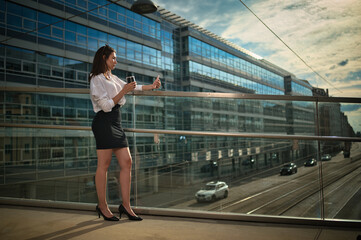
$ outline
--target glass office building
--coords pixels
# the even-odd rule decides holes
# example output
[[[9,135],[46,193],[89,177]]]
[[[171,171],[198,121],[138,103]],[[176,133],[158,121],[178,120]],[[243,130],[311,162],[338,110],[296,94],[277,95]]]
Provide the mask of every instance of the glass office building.
[[[96,49],[107,44],[116,50],[118,63],[113,73],[123,79],[128,75],[133,74],[139,84],[151,84],[158,74],[162,80],[162,91],[259,94],[266,95],[313,96],[313,88],[308,82],[244,49],[229,42],[162,8],[156,13],[143,16],[129,10],[133,0],[114,3],[104,0],[56,0],[8,1],[0,0],[0,81],[2,87],[34,87],[34,92],[0,91],[1,120],[2,124],[20,124],[19,127],[2,127],[0,141],[0,195],[5,196],[55,200],[96,202],[93,178],[96,166],[95,140],[88,128],[94,115],[89,95],[71,91],[71,89],[83,89],[85,93],[89,87],[88,76]],[[228,137],[174,136],[143,134],[129,134],[129,140],[133,157],[140,159],[135,167],[138,175],[137,188],[138,194],[157,192],[171,184],[180,186],[210,180],[216,176],[223,179],[240,176],[262,169],[270,169],[283,163],[297,159],[301,162],[304,158],[316,154],[315,142],[299,144],[281,140],[245,139]],[[122,123],[125,128],[288,134],[316,135],[314,107],[311,102],[266,100],[262,101],[238,99],[204,98],[181,98],[129,95],[122,111]],[[112,183],[116,185],[116,178],[109,186],[109,199],[117,201],[117,190],[111,188]],[[113,160],[110,177],[114,179],[117,166]],[[74,127],[67,130],[58,129],[53,126],[67,126]],[[333,124],[340,126],[339,119],[336,115]],[[69,89],[69,93],[62,93],[55,89]],[[345,128],[350,127],[345,119]]]

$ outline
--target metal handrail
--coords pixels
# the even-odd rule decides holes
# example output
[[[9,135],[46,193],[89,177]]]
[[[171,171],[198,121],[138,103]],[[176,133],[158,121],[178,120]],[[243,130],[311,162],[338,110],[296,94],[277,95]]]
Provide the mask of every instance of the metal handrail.
[[[314,102],[353,103],[361,103],[361,98],[341,97],[327,97],[305,96],[272,95],[250,94],[237,93],[197,92],[170,91],[134,91],[128,95],[143,96],[153,96],[176,97],[186,97],[209,98],[220,98],[241,99],[264,100],[298,101]],[[89,94],[89,89],[85,88],[53,88],[31,87],[8,87],[0,87],[0,91],[15,92],[30,92],[53,93],[58,93],[81,94]]]
[[[222,132],[200,131],[172,130],[150,129],[142,129],[128,128],[124,128],[124,131],[128,132],[139,133],[164,134],[179,135],[186,135],[209,136],[220,136],[231,137],[254,138],[277,139],[302,140],[308,140],[331,141],[342,141],[361,142],[361,138],[355,137],[329,136],[318,136],[298,135],[276,134],[255,133],[243,132]],[[82,126],[76,126],[54,125],[24,124],[4,123],[0,123],[0,127],[28,128],[56,129],[67,130],[79,130],[90,131],[92,127]]]

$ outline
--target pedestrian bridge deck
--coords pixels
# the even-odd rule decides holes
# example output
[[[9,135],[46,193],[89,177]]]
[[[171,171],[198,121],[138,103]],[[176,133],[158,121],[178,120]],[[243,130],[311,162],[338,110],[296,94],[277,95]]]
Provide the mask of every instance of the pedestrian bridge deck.
[[[172,239],[223,240],[227,239],[278,240],[282,239],[303,240],[311,239],[312,240],[332,240],[349,239],[356,240],[361,233],[361,229],[303,225],[297,224],[283,224],[225,220],[193,218],[161,216],[147,215],[141,215],[145,219],[140,222],[133,222],[126,219],[122,219],[118,222],[108,222],[98,218],[95,211],[74,210],[25,206],[18,206],[2,204],[0,207],[0,237],[2,240],[11,239],[55,239],[59,240],[64,239],[85,239],[89,240],[94,239],[98,240],[101,239],[107,240],[114,239],[138,239],[157,240]]]

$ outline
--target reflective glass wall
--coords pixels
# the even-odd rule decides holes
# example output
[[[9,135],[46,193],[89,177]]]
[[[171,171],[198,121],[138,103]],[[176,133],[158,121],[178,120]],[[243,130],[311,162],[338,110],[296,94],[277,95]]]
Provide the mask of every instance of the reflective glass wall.
[[[298,134],[306,139],[288,136],[285,129],[289,127],[285,117],[283,122],[269,123],[263,115],[255,115],[249,126],[255,126],[249,132],[233,126],[241,124],[240,117],[236,115],[234,125],[222,124],[222,120],[211,114],[210,120],[187,108],[183,108],[184,103],[196,103],[201,105],[205,102],[223,104],[232,102],[238,109],[243,104],[268,107],[273,100],[255,100],[201,97],[177,97],[143,96],[127,96],[127,103],[122,109],[123,125],[126,129],[133,161],[132,172],[132,204],[141,207],[149,207],[213,211],[280,216],[323,218],[360,219],[352,209],[357,206],[359,193],[359,172],[361,161],[360,143],[347,141],[319,141],[306,138],[316,135]],[[81,124],[72,122],[70,118],[57,125],[44,124],[42,120],[28,122],[25,104],[21,104],[16,112],[11,109],[9,102],[23,97],[23,93],[4,90],[2,94],[2,105],[0,147],[0,196],[20,198],[93,203],[97,203],[94,178],[97,163],[94,138],[89,127],[91,118]],[[120,204],[119,166],[114,158],[110,167],[108,177],[108,201],[112,204]],[[69,97],[82,101],[88,94],[52,94],[44,93],[25,93],[33,95],[34,102],[39,101],[43,95],[65,99]],[[164,114],[163,109],[169,104],[178,110],[176,116]],[[35,113],[41,113],[41,108],[34,105]],[[319,129],[325,132],[328,127],[320,125]],[[17,122],[7,120],[17,115]],[[291,101],[281,101],[280,106],[285,105]],[[139,103],[149,103],[148,109]],[[187,118],[178,118],[178,116],[188,116],[188,122],[184,122]],[[184,131],[172,134],[171,130]],[[55,120],[54,116],[45,120]],[[318,128],[315,122],[313,129]],[[322,116],[320,123],[324,123]],[[135,133],[132,129],[140,131]],[[273,131],[267,131],[273,127]]]
[[[123,7],[114,4],[110,7],[122,9],[118,14],[119,20],[122,12],[127,12],[128,27],[131,21],[140,26],[136,33],[125,28],[119,31],[134,35],[133,40],[123,38],[116,35],[86,26],[73,21],[64,20],[55,16],[43,13],[33,8],[31,3],[29,7],[7,2],[1,0],[1,14],[6,21],[1,22],[2,35],[9,39],[21,39],[29,43],[30,50],[33,43],[44,47],[39,51],[30,51],[19,48],[14,48],[15,50],[2,51],[2,69],[6,66],[6,70],[25,73],[31,76],[37,74],[42,78],[37,81],[26,79],[19,80],[13,77],[8,80],[33,85],[38,84],[53,87],[64,87],[64,85],[61,81],[65,79],[69,82],[65,87],[78,87],[86,86],[90,61],[85,56],[94,56],[96,50],[100,47],[108,44],[116,50],[119,62],[131,63],[150,69],[163,69],[160,47],[160,24],[152,20],[133,13]],[[138,31],[143,40],[153,40],[154,44],[145,45],[139,43]],[[68,51],[72,52],[73,59],[69,59],[59,55],[65,54],[56,50]],[[102,25],[109,27],[109,21],[99,21]],[[24,46],[23,44],[13,44],[15,45]],[[3,60],[6,55],[6,64]],[[49,3],[51,7],[57,6]],[[110,15],[114,10],[109,10]],[[91,20],[98,21],[97,18]],[[85,58],[89,61],[84,62]],[[50,47],[48,51],[45,48]],[[64,66],[68,68],[63,69]],[[46,81],[49,79],[53,81]]]

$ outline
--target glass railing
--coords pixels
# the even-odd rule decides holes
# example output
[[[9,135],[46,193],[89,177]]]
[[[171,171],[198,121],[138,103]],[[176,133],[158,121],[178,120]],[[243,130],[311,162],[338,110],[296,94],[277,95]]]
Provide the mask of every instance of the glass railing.
[[[133,206],[185,210],[197,210],[248,215],[283,216],[318,219],[348,219],[360,221],[361,217],[354,209],[358,207],[361,190],[361,139],[358,134],[361,98],[326,98],[213,93],[171,92],[159,91],[155,92],[139,92],[127,96],[127,103],[122,109],[122,122],[127,134],[133,159],[131,200]],[[94,178],[97,163],[95,141],[90,126],[94,115],[87,90],[77,89],[11,88],[2,87],[0,93],[0,197],[20,198],[89,203],[97,203]],[[110,204],[120,204],[119,167],[115,157],[109,169],[107,198]]]

